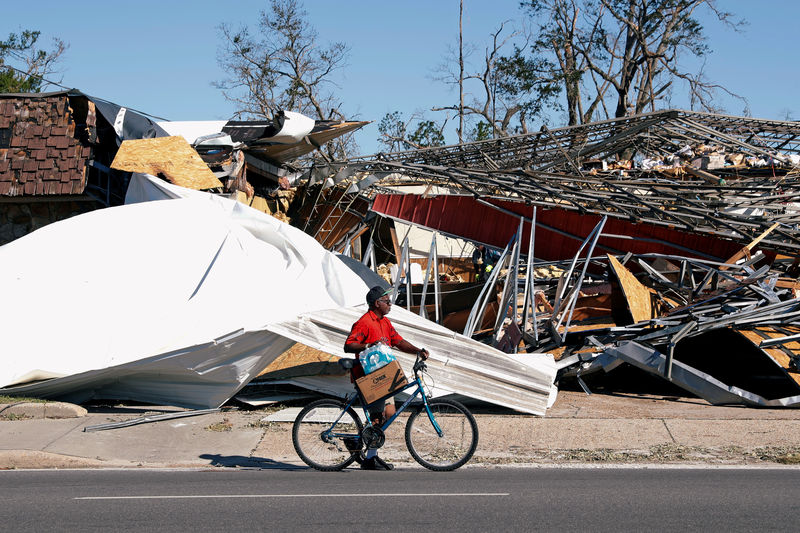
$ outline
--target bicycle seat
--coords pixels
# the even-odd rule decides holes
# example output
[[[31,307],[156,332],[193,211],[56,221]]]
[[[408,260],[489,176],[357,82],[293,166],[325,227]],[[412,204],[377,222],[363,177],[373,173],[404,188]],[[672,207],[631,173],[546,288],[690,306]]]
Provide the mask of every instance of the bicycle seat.
[[[352,358],[340,358],[338,362],[341,367],[346,370],[352,369],[356,363],[356,359]]]

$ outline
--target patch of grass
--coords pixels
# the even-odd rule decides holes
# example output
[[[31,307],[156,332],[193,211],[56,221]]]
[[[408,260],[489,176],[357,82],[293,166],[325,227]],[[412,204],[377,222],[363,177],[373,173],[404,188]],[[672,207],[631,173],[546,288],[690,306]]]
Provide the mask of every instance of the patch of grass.
[[[0,415],[0,419],[10,421],[29,419],[33,417],[12,413],[8,413],[10,414],[4,414]]]
[[[39,403],[47,403],[50,401],[45,399],[37,398],[20,397],[14,396],[0,395],[0,404],[10,404],[26,402]]]
[[[222,421],[210,425],[205,428],[207,431],[222,432],[232,431],[233,424],[226,416]]]
[[[774,447],[766,447],[754,449],[751,454],[756,459],[767,462],[773,462],[781,464],[800,464],[800,447],[793,446],[791,447],[786,447],[776,446]]]
[[[674,444],[662,444],[639,450],[581,449],[557,449],[553,450],[539,449],[504,457],[474,457],[472,462],[488,464],[543,463],[727,463],[743,463],[762,462],[792,465],[800,465],[800,446],[779,447],[781,446],[746,449],[736,446],[730,446],[709,448]]]
[[[249,422],[246,426],[250,428],[261,429],[268,429],[266,430],[272,429],[275,423],[270,421],[265,421],[262,419],[257,419],[259,420]]]
[[[790,464],[795,465],[800,464],[800,453],[793,453],[795,454],[790,454],[782,456],[776,458],[776,462],[783,464]]]

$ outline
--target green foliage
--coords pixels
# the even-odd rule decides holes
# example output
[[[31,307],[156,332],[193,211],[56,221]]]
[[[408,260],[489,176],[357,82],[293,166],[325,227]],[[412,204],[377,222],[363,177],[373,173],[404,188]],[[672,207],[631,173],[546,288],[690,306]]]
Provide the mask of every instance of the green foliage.
[[[468,133],[467,138],[470,141],[479,141],[491,139],[493,136],[493,130],[491,124],[485,121],[481,121],[476,124],[473,127]]]
[[[436,123],[431,120],[425,120],[419,122],[414,132],[409,136],[409,140],[418,147],[430,147],[443,146],[445,143],[444,136]]]
[[[413,118],[408,122],[403,121],[402,114],[398,111],[385,114],[377,126],[380,134],[378,140],[389,151],[398,151],[445,145],[445,141],[442,129],[434,120],[419,120],[414,131],[409,134],[409,125]]]
[[[385,114],[378,125],[378,130],[380,134],[378,141],[385,146],[388,151],[393,152],[402,150],[406,148],[405,137],[406,139],[406,125],[403,121],[399,111]]]
[[[25,402],[36,403],[48,403],[48,400],[38,398],[20,397],[16,396],[0,395],[0,404],[9,404]]]
[[[498,93],[502,96],[516,98],[522,111],[526,117],[531,118],[539,115],[547,108],[558,108],[556,100],[561,90],[558,79],[551,76],[554,68],[552,63],[548,59],[538,56],[526,57],[523,50],[516,46],[512,54],[508,56],[503,56],[498,59],[496,67],[496,80]]]
[[[55,39],[55,48],[49,52],[36,47],[40,35],[40,31],[24,30],[19,33],[11,33],[6,41],[0,41],[0,92],[9,93],[19,93],[40,92],[47,83],[44,78],[52,69],[53,65],[59,58],[66,48],[63,42]]]

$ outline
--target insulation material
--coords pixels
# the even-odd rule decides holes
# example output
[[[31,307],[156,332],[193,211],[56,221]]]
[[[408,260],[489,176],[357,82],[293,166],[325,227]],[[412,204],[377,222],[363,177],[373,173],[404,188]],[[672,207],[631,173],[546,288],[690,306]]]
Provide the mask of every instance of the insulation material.
[[[653,316],[650,291],[636,279],[634,275],[626,268],[613,256],[608,253],[609,265],[617,279],[625,296],[629,310],[635,323],[650,320]]]
[[[176,136],[147,139],[127,140],[122,143],[110,167],[119,170],[156,175],[162,175],[172,183],[186,188],[198,190],[222,187],[221,183],[198,154],[183,137]]]

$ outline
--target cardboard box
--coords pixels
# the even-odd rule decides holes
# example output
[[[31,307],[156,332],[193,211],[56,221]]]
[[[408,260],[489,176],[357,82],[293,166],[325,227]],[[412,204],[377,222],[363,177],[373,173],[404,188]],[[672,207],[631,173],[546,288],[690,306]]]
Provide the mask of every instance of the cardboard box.
[[[404,374],[402,369],[397,361],[393,361],[374,372],[357,379],[356,383],[367,403],[371,403],[400,390],[409,383]]]

